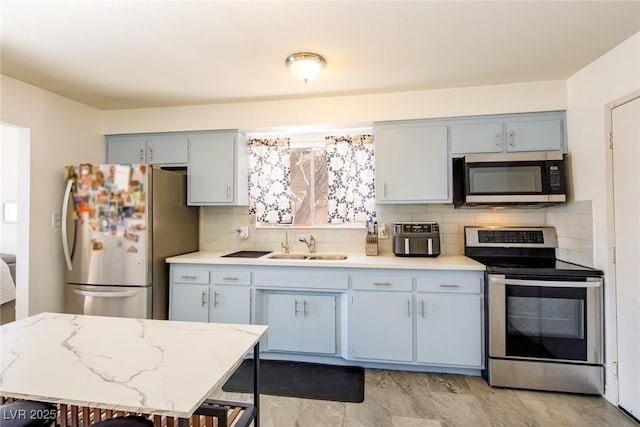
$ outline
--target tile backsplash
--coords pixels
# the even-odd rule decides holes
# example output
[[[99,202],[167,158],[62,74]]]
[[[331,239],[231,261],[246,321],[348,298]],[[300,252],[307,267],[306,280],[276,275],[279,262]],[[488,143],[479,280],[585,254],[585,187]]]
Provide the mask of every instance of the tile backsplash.
[[[392,223],[400,221],[435,221],[440,225],[441,241],[441,253],[445,255],[455,255],[464,253],[464,226],[489,224],[500,225],[554,225],[557,229],[559,240],[558,257],[570,261],[591,266],[593,262],[592,225],[592,212],[591,201],[578,201],[548,208],[514,209],[455,209],[452,205],[440,204],[412,204],[376,205],[378,224],[386,224],[390,236]],[[287,235],[291,252],[307,252],[306,244],[298,241],[299,236],[313,234],[315,238],[318,252],[364,252],[366,231],[362,229],[296,228],[255,228],[255,215],[249,215],[247,207],[202,207],[201,212],[201,234],[200,245],[202,250],[217,251],[231,251],[249,249],[281,251],[281,246]],[[390,238],[379,240],[380,254],[392,254],[392,243]],[[249,239],[241,240],[235,230],[241,225],[249,225]]]

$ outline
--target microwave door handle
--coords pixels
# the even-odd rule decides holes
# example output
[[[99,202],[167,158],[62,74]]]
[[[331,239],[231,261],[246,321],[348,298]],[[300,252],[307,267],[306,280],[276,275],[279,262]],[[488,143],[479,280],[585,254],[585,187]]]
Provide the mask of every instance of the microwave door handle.
[[[580,288],[594,288],[602,286],[601,279],[598,279],[594,281],[553,281],[541,279],[536,280],[510,279],[490,277],[491,284],[500,285],[534,286],[557,287]]]

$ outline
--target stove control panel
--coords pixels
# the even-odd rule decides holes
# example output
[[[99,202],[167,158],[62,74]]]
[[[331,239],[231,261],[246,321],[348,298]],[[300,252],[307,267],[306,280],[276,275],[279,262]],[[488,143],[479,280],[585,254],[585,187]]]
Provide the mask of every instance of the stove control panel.
[[[523,243],[544,244],[544,236],[542,230],[478,230],[478,241],[481,243]]]
[[[550,226],[465,226],[465,248],[474,247],[487,247],[498,248],[509,247],[532,248],[557,248],[558,243],[556,229]]]

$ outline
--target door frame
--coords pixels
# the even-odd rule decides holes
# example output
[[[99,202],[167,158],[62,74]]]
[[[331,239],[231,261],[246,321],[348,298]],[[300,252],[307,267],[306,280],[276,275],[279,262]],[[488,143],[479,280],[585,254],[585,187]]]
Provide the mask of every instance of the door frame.
[[[610,348],[615,349],[615,354],[607,356],[605,346],[605,366],[607,358],[611,360],[614,371],[615,385],[615,404],[618,405],[619,399],[619,380],[617,367],[618,361],[618,351],[619,347],[618,336],[618,295],[616,271],[616,265],[614,261],[614,249],[616,244],[615,237],[615,213],[613,152],[611,143],[612,139],[612,120],[613,110],[618,107],[634,100],[640,97],[640,90],[636,90],[612,102],[605,105],[605,131],[606,159],[607,219],[607,244],[609,254],[608,265],[608,285],[611,290],[611,294],[614,299],[611,304],[612,312],[605,316],[605,321],[607,320],[615,322],[615,327],[609,329],[615,331],[615,336],[611,337],[605,338],[605,342],[609,340],[612,344]]]

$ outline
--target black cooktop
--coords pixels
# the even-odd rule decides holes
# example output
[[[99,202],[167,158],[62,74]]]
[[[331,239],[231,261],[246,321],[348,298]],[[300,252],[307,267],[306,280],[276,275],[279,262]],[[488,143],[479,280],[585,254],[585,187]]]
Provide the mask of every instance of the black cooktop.
[[[246,250],[241,250],[243,251],[239,251],[224,255],[220,256],[223,257],[227,257],[248,258],[258,258],[265,255],[269,254],[273,251],[268,251]]]
[[[516,276],[520,278],[544,277],[548,280],[568,278],[603,277],[603,271],[588,267],[556,259],[541,259],[525,260],[521,259],[507,260],[495,260],[472,257],[473,259],[486,265],[488,274],[502,274],[508,277],[515,278]]]

